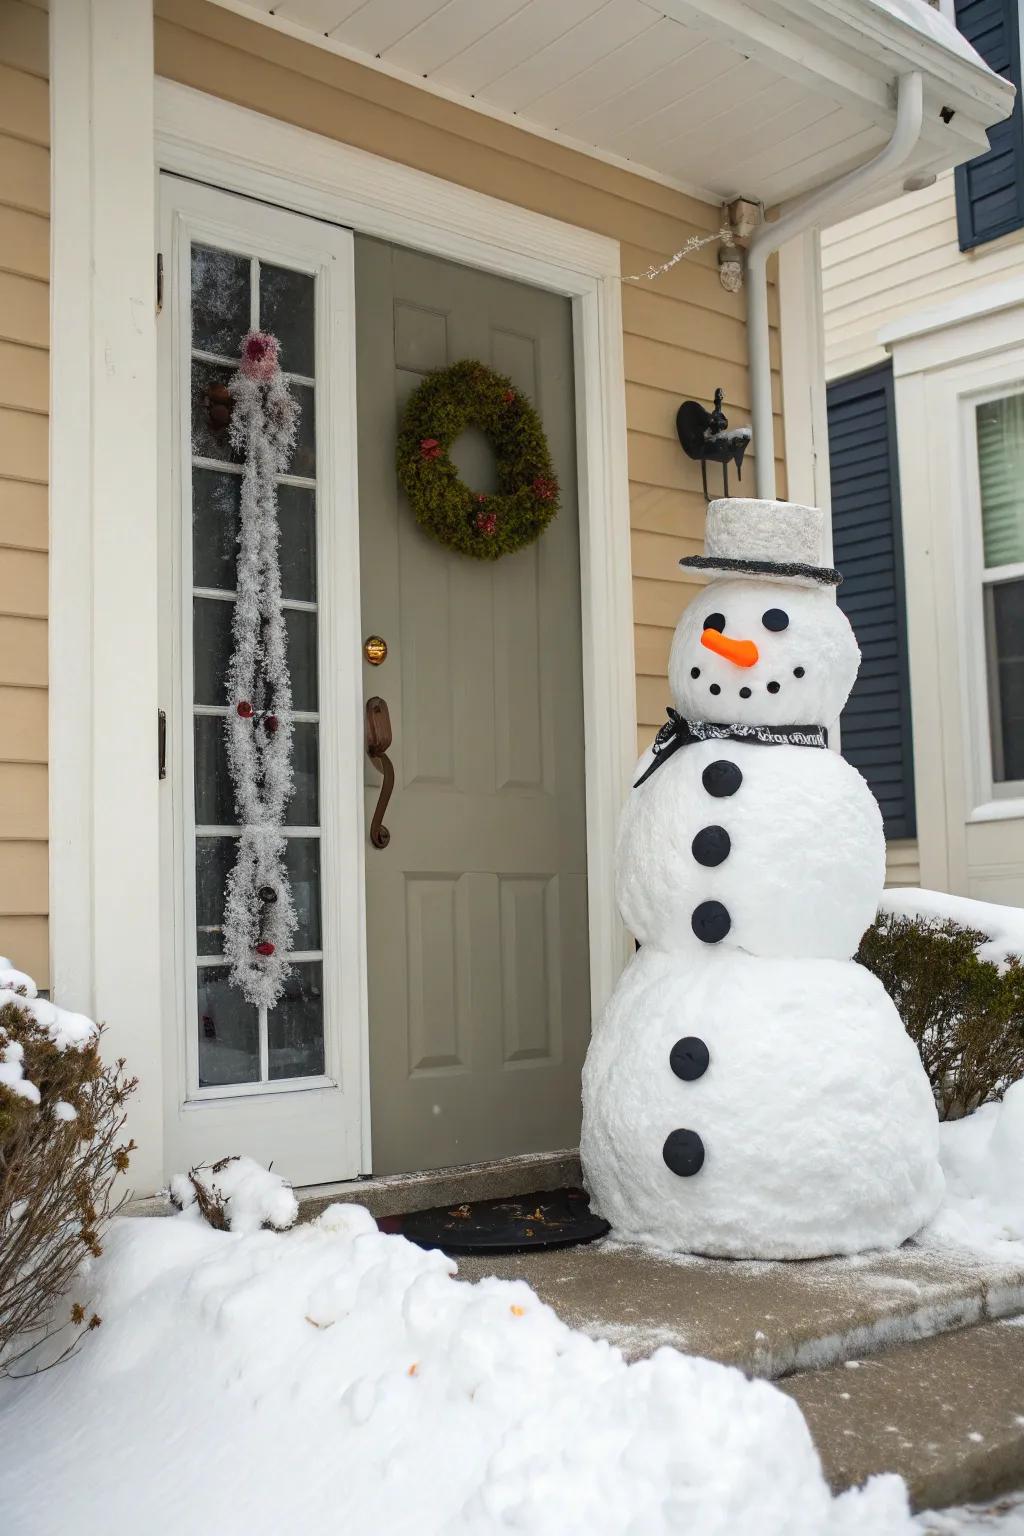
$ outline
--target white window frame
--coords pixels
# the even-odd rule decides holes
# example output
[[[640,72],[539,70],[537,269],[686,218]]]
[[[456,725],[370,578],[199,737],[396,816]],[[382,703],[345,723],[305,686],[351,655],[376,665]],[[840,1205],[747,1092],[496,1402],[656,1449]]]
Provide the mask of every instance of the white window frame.
[[[980,482],[975,415],[978,405],[1024,393],[1024,357],[1018,352],[985,369],[971,380],[959,369],[956,383],[962,516],[956,544],[959,548],[957,595],[958,624],[964,661],[964,750],[971,820],[980,821],[1024,816],[1024,780],[995,781],[992,745],[992,703],[990,695],[990,665],[986,638],[985,588],[1024,576],[1024,562],[990,568],[985,566]]]
[[[159,351],[161,512],[160,523],[161,695],[166,700],[168,780],[162,800],[164,932],[174,938],[163,949],[165,1132],[169,1166],[186,1166],[227,1146],[272,1158],[299,1184],[359,1175],[369,1159],[366,969],[364,934],[362,802],[362,676],[344,660],[360,653],[355,357],[354,263],[351,231],[164,174],[157,177],[161,248],[165,269],[164,312]],[[196,1001],[197,945],[196,940],[194,714],[225,714],[225,709],[193,703],[193,619],[190,409],[191,250],[193,242],[258,256],[315,275],[318,289],[315,388],[317,460],[317,603],[285,603],[318,612],[320,871],[322,952],[291,952],[291,960],[321,959],[323,973],[325,1070],[321,1076],[200,1087]],[[261,1078],[266,1070],[267,1028],[260,1013]],[[218,460],[199,461],[219,471],[232,470]],[[204,833],[234,833],[237,829],[204,827]],[[264,1123],[258,1118],[261,1099],[269,1110]],[[271,1104],[299,1093],[304,1099]]]

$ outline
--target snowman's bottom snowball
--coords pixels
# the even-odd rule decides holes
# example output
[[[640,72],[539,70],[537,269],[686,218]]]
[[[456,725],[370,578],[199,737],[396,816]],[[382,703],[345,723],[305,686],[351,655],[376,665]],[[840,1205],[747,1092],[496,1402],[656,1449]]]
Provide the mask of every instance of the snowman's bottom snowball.
[[[584,1070],[581,1150],[586,1186],[617,1239],[673,1251],[737,1258],[809,1258],[900,1245],[932,1217],[943,1195],[937,1116],[926,1074],[891,1001],[875,977],[854,962],[774,960],[714,953],[698,958],[671,956],[644,946],[625,972],[593,1036]],[[672,1173],[661,1156],[665,1138],[676,1128],[697,1132],[706,1150],[702,1170],[686,1178]],[[707,1071],[697,1081],[682,1081],[669,1067],[670,1048],[685,1036],[699,1036],[711,1055]]]

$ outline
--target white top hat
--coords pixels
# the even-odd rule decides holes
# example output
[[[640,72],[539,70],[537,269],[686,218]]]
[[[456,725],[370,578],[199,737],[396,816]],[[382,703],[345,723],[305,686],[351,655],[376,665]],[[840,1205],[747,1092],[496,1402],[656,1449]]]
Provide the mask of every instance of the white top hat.
[[[734,576],[769,577],[804,586],[837,585],[843,580],[838,570],[819,564],[824,521],[821,509],[793,503],[741,498],[727,498],[711,501],[707,510],[704,555],[682,558],[679,563],[684,567]]]

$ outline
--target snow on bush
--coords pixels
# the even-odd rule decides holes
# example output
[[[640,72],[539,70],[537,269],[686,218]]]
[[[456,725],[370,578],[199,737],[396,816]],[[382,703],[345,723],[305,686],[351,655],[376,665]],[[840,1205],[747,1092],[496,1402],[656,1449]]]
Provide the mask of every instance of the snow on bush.
[[[1017,912],[1015,924],[1006,917],[1009,910],[923,890],[886,891],[878,918],[862,939],[857,958],[883,983],[919,1051],[942,1119],[955,1118],[999,1097],[1009,1084],[1024,1075],[1024,970],[1017,952],[1018,930],[1024,929],[1024,913]]]
[[[9,1368],[48,1319],[55,1322],[66,1345],[68,1322],[75,1329],[95,1323],[66,1294],[85,1255],[99,1255],[101,1228],[111,1209],[112,1188],[118,1174],[126,1169],[132,1144],[119,1144],[125,1103],[135,1084],[125,1079],[122,1062],[105,1069],[99,1055],[100,1030],[92,1021],[39,998],[32,980],[0,958],[0,1376]],[[63,1315],[54,1319],[53,1307],[62,1297]]]
[[[211,1166],[194,1168],[186,1175],[174,1175],[170,1185],[171,1200],[181,1210],[195,1208],[215,1228],[240,1232],[254,1232],[265,1226],[281,1231],[293,1225],[298,1215],[298,1202],[290,1185],[284,1179],[247,1156],[226,1157]]]
[[[380,1232],[362,1207],[335,1204],[316,1221],[287,1232],[220,1232],[189,1216],[118,1221],[94,1271],[94,1305],[109,1321],[62,1370],[0,1387],[0,1498],[5,1536],[56,1536],[73,1526],[77,1535],[277,1536],[287,1529],[358,1536],[488,1536],[507,1531],[539,1536],[908,1536],[912,1530],[902,1482],[889,1476],[833,1501],[800,1409],[784,1394],[731,1368],[667,1350],[629,1366],[614,1347],[571,1330],[520,1281],[457,1282],[452,1261]]]

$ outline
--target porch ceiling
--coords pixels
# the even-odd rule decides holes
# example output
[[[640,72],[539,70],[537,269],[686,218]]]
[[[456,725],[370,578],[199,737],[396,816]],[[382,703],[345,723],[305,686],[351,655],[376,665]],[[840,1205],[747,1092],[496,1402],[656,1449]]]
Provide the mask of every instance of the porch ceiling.
[[[918,67],[925,77],[925,128],[918,151],[903,175],[940,170],[986,148],[984,129],[1010,112],[1013,88],[896,11],[906,0],[504,0],[218,0],[227,6],[473,108],[713,200],[743,194],[771,205],[807,191],[873,154],[886,141],[894,120],[894,85],[899,72]],[[955,110],[948,125],[939,115],[942,107]]]

